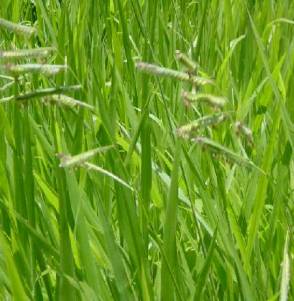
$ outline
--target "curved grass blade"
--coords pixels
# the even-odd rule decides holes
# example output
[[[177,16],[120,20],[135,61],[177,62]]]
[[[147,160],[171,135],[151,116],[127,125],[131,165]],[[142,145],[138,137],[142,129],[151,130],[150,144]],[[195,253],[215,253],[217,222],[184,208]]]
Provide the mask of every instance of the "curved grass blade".
[[[178,283],[170,265],[169,261],[168,261],[166,253],[164,249],[162,240],[150,229],[149,232],[151,238],[157,246],[161,253],[162,254],[163,262],[165,262],[172,281],[179,300],[183,301],[184,300],[179,287]]]
[[[244,165],[248,167],[252,167],[256,169],[262,173],[265,174],[265,173],[262,169],[257,166],[250,160],[238,154],[218,143],[208,138],[204,137],[196,137],[191,140],[205,147],[211,152],[217,155],[219,155],[218,154],[223,156],[230,161],[231,161],[240,165]]]
[[[98,166],[88,162],[86,162],[83,164],[87,169],[96,171],[109,177],[121,184],[132,191],[134,191],[134,189],[128,184],[123,180],[117,176],[110,172]]]
[[[9,279],[10,277],[11,292],[15,299],[16,300],[24,301],[28,301],[29,299],[25,292],[25,290],[20,277],[13,255],[12,251],[6,239],[2,233],[2,231],[0,232],[0,236],[1,254],[2,252],[5,258],[7,272]]]
[[[3,103],[15,100],[18,101],[22,101],[29,100],[29,99],[42,97],[50,95],[58,94],[66,92],[71,92],[79,90],[82,88],[80,85],[74,85],[70,86],[62,86],[53,88],[49,88],[37,90],[24,94],[20,94],[7,97],[0,99],[0,103]]]
[[[217,228],[216,228],[213,234],[206,257],[206,259],[204,262],[200,272],[197,279],[197,283],[195,291],[194,300],[199,300],[201,299],[201,295],[206,284],[209,272],[209,270],[213,262],[214,252],[216,246],[217,232]]]
[[[179,269],[177,257],[176,238],[176,232],[178,220],[178,209],[179,195],[178,197],[179,189],[179,175],[180,153],[180,145],[177,140],[176,145],[175,156],[173,166],[170,186],[168,196],[166,212],[165,221],[163,229],[163,249],[165,252],[167,260],[162,262],[161,279],[161,300],[174,300],[175,294],[175,290],[173,284],[173,279],[171,276],[171,274],[179,275]],[[174,277],[177,279],[178,277]]]
[[[16,79],[13,77],[1,74],[0,75],[0,79],[9,80],[9,81],[13,81]]]

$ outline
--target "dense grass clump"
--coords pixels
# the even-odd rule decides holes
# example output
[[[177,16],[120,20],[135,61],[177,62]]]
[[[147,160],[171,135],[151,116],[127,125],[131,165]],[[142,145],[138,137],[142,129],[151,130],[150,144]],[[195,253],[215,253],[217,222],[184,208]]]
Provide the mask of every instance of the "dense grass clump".
[[[282,300],[292,300],[294,296],[293,258],[294,168],[293,154],[294,138],[294,2],[290,0],[277,1],[213,0],[202,1],[106,0],[85,1],[71,0],[1,0],[0,12],[0,300]]]

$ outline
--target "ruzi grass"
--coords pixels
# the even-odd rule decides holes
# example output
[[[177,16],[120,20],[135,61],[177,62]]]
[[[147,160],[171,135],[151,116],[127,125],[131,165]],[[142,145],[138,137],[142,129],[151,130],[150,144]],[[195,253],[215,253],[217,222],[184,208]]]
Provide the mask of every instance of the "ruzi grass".
[[[294,165],[293,156],[294,43],[294,4],[293,0],[275,1],[171,1],[131,0],[96,1],[54,0],[47,1],[1,0],[0,10],[0,300],[169,300],[243,300],[247,301],[268,300],[290,301],[294,299],[293,260]],[[115,146],[101,153],[103,146]]]

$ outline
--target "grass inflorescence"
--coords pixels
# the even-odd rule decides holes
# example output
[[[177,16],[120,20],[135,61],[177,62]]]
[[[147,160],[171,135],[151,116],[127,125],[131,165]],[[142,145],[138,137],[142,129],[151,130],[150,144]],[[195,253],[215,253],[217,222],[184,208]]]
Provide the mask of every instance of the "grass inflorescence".
[[[52,0],[46,1],[3,0],[0,6],[0,300],[247,300],[292,300],[294,296],[293,260],[294,164],[293,158],[294,136],[294,88],[294,5],[293,1],[150,1],[103,1]]]

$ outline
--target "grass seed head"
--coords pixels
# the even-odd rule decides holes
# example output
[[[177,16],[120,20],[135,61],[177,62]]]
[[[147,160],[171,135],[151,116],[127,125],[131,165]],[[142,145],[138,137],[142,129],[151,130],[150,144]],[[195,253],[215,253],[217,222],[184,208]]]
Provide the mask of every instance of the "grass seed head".
[[[195,74],[196,74],[197,70],[197,63],[192,60],[185,54],[178,50],[176,50],[176,57],[179,62],[188,68],[189,71]]]
[[[35,58],[48,58],[55,50],[55,48],[51,47],[45,47],[43,48],[25,49],[21,49],[4,51],[0,51],[0,60],[8,60],[21,59],[26,58],[24,59]]]
[[[236,121],[234,125],[235,126],[235,130],[238,135],[240,135],[240,134],[245,136],[248,142],[252,145],[254,144],[252,130],[244,125],[244,124],[239,121]]]
[[[213,81],[209,79],[192,75],[185,72],[178,71],[176,70],[158,66],[156,65],[143,62],[139,62],[136,64],[136,68],[142,72],[153,75],[172,78],[176,80],[188,82],[194,85],[202,85],[213,84]]]
[[[4,66],[5,71],[9,72],[10,74],[14,76],[18,76],[27,73],[39,74],[43,74],[49,76],[55,75],[64,71],[67,69],[67,65],[62,65],[42,64],[22,64],[16,65],[12,64],[8,64]]]
[[[193,135],[194,134],[196,134],[199,128],[199,124],[197,120],[194,121],[190,123],[180,127],[181,128],[178,128],[176,132],[179,137],[186,139],[190,139]]]
[[[22,25],[14,23],[10,21],[0,18],[0,27],[16,34],[22,35],[30,37],[36,34],[37,32],[36,28],[29,26]]]
[[[94,110],[94,107],[84,102],[75,99],[66,95],[60,94],[52,94],[54,95],[45,96],[43,99],[45,104],[52,104],[63,105],[69,107],[81,107],[86,108],[92,110]]]
[[[59,167],[65,168],[67,167],[71,167],[80,166],[84,164],[87,161],[99,153],[103,153],[114,147],[114,145],[110,145],[108,146],[98,147],[98,148],[87,151],[88,152],[81,153],[77,155],[72,156],[70,155],[59,154],[60,162]]]
[[[225,105],[227,101],[226,99],[222,97],[216,96],[209,94],[203,94],[201,93],[197,94],[193,94],[189,92],[184,91],[182,94],[182,96],[186,102],[191,103],[195,102],[202,103],[206,104],[214,108],[222,109]]]
[[[185,139],[189,139],[193,137],[196,135],[199,129],[209,127],[211,126],[214,127],[218,125],[228,119],[229,115],[226,113],[221,113],[217,114],[214,114],[205,116],[198,119],[177,129],[177,135]]]

